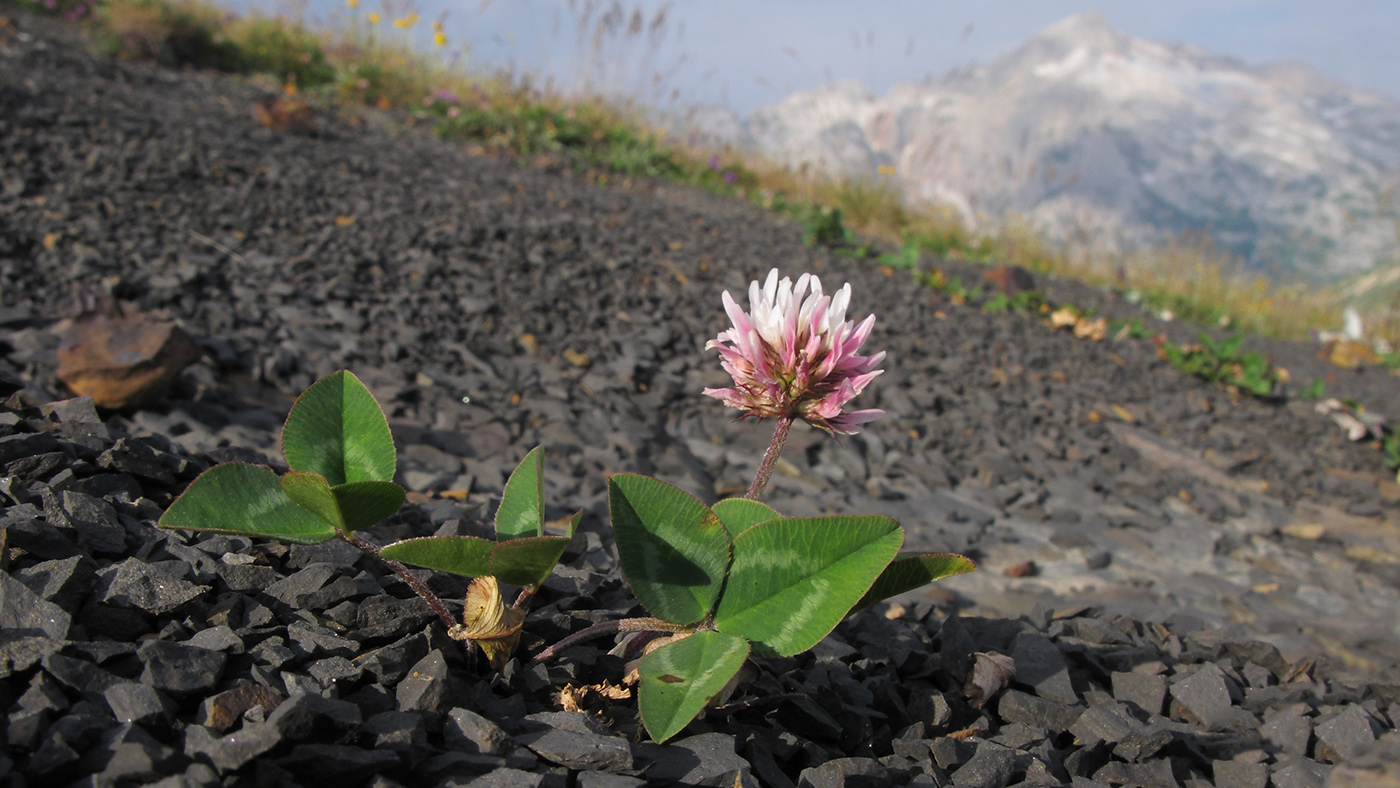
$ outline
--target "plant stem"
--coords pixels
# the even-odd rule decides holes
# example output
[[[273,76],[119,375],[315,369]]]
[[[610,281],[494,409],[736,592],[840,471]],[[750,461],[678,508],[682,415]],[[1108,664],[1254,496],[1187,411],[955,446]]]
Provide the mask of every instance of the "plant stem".
[[[766,485],[773,471],[793,421],[792,416],[780,416],[772,440],[763,457],[756,477],[744,497],[750,500],[756,500]]]
[[[383,558],[377,546],[353,534],[341,537],[354,546],[384,562],[416,593],[428,604],[449,629],[459,626],[459,623],[444,603],[420,580],[412,574],[405,565],[392,559]]]
[[[580,642],[607,634],[620,632],[663,631],[676,633],[687,631],[689,627],[654,618],[632,618],[598,623],[570,635],[543,650],[531,660],[531,665],[539,664],[551,658],[563,650]]]

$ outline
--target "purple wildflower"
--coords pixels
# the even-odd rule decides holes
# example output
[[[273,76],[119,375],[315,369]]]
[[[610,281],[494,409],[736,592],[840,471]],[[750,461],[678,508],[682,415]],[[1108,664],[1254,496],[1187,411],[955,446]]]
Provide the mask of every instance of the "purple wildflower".
[[[869,357],[856,354],[869,335],[875,320],[873,313],[857,325],[845,320],[850,297],[849,283],[830,296],[824,295],[818,277],[804,273],[795,285],[774,268],[761,288],[757,280],[750,285],[750,312],[746,314],[726,290],[721,299],[733,326],[705,345],[719,351],[722,365],[735,381],[732,388],[707,388],[702,392],[746,413],[742,416],[799,418],[830,433],[854,434],[860,432],[862,424],[881,418],[885,411],[873,409],[846,412],[843,408],[883,371],[875,367],[886,357],[883,351]]]

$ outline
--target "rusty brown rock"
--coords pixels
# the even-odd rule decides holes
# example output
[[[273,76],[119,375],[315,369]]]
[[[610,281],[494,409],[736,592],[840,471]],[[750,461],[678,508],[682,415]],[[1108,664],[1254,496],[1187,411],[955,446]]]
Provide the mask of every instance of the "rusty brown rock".
[[[984,279],[1004,294],[1010,297],[1022,292],[1032,291],[1036,289],[1034,278],[1029,272],[1019,266],[1007,265],[999,265],[986,272]]]
[[[119,312],[88,313],[54,327],[59,336],[57,377],[78,395],[90,396],[97,406],[110,409],[137,407],[160,397],[183,368],[199,358],[203,352],[176,323],[147,320],[142,316],[129,317]]]
[[[269,714],[279,706],[285,698],[280,692],[261,685],[245,685],[225,691],[208,699],[203,708],[204,718],[201,724],[214,730],[222,732],[232,727],[249,709],[260,706],[265,714]]]
[[[253,104],[253,117],[258,123],[276,131],[307,135],[314,134],[318,129],[309,103],[303,99],[286,95],[265,98]]]

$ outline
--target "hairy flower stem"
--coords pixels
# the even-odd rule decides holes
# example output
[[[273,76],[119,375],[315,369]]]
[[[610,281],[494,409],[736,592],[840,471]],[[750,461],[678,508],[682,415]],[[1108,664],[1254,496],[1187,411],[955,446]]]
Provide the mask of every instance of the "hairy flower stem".
[[[744,497],[750,500],[756,500],[767,484],[779,457],[793,421],[792,416],[780,416],[772,440],[763,457],[756,477]]]
[[[580,642],[607,634],[625,632],[662,631],[676,633],[688,631],[691,627],[676,624],[655,618],[633,618],[598,623],[572,634],[543,650],[531,660],[531,666],[541,664],[564,650]]]
[[[424,583],[412,574],[405,565],[395,560],[384,558],[377,546],[354,534],[341,537],[352,545],[384,562],[416,593],[426,602],[450,630],[461,626],[448,608]]]

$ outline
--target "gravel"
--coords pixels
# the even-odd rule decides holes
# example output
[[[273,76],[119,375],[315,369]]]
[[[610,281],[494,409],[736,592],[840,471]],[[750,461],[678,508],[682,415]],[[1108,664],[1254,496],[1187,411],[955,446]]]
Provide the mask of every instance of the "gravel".
[[[0,408],[0,712],[0,785],[243,785],[252,781],[351,785],[637,786],[641,785],[1304,786],[1381,784],[1398,759],[1400,495],[1372,446],[1354,443],[1306,402],[1243,399],[1175,372],[1146,341],[1080,341],[1025,315],[989,315],[911,286],[904,275],[805,248],[792,222],[676,185],[624,180],[606,187],[554,165],[470,154],[378,115],[319,108],[317,136],[280,135],[250,121],[257,85],[88,56],[71,29],[19,14],[19,34],[0,39]],[[641,613],[623,585],[606,519],[606,475],[623,470],[655,474],[710,502],[746,487],[768,435],[698,393],[725,378],[703,343],[725,327],[718,292],[738,292],[772,266],[853,284],[855,308],[879,314],[869,347],[890,350],[886,370],[861,399],[891,416],[844,441],[795,428],[765,500],[784,514],[885,513],[904,523],[910,547],[968,552],[984,568],[850,618],[809,654],[758,662],[753,681],[665,746],[646,741],[631,698],[564,712],[558,690],[622,679],[610,643],[581,644],[543,668],[512,661],[501,675],[461,647],[395,575],[346,545],[292,546],[231,536],[158,531],[153,522],[197,473],[218,462],[246,460],[280,468],[279,427],[295,395],[322,374],[348,367],[365,380],[390,415],[410,505],[365,535],[379,542],[438,533],[484,533],[510,468],[534,445],[546,445],[549,517],[585,510],[582,532],[531,605],[521,655],[596,621]],[[80,299],[107,295],[185,326],[206,351],[162,401],[144,410],[103,414],[56,382],[53,325]],[[1328,390],[1400,419],[1393,376],[1321,367],[1310,345],[1257,342],[1300,380],[1331,375]],[[1011,685],[976,709],[963,692],[972,653],[994,651],[1016,658]],[[1051,298],[1128,316],[1134,307],[1073,282],[1041,281]],[[424,572],[425,581],[448,602],[462,600],[466,579]],[[953,261],[924,261],[970,280],[981,272]],[[1194,329],[1156,323],[1180,340]]]

